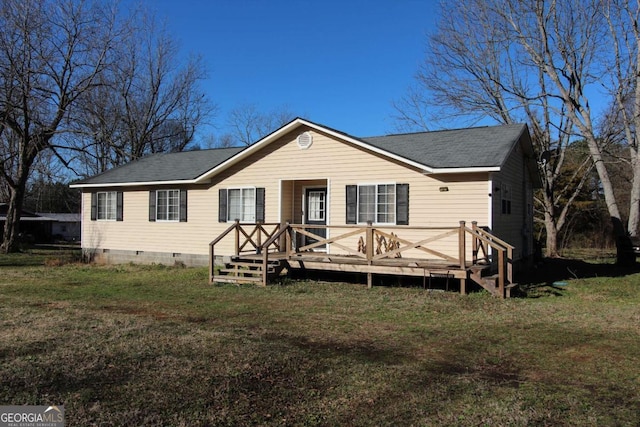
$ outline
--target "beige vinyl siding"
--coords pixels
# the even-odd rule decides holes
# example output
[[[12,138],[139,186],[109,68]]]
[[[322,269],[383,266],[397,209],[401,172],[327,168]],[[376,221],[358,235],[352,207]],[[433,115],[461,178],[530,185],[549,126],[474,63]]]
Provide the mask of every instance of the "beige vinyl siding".
[[[515,146],[500,172],[493,175],[492,209],[493,213],[493,231],[496,235],[514,246],[514,259],[519,260],[524,255],[532,254],[533,243],[530,235],[532,226],[530,216],[526,212],[532,202],[529,198],[532,194],[526,190],[532,186],[527,171],[523,166],[523,159],[522,150],[519,145]],[[503,184],[508,184],[511,189],[511,214],[502,213],[501,201]]]
[[[123,222],[107,221],[90,221],[90,192],[83,193],[83,238],[82,247],[87,248],[178,253],[207,253],[200,247],[204,244],[207,249],[208,241],[213,240],[210,223],[217,220],[217,201],[214,202],[212,191],[202,187],[188,186],[187,191],[187,222],[149,221],[149,190],[158,188],[130,188],[124,189],[123,200]],[[178,188],[173,186],[166,188]]]
[[[421,171],[310,129],[301,127],[219,174],[207,186],[192,186],[188,188],[188,221],[184,223],[148,222],[148,190],[164,187],[124,189],[124,221],[119,223],[112,222],[90,221],[90,193],[84,193],[83,247],[208,254],[208,243],[231,224],[218,222],[218,189],[253,186],[265,188],[265,222],[270,223],[301,219],[301,190],[303,186],[327,183],[329,188],[328,217],[331,224],[345,225],[345,189],[346,185],[385,183],[409,183],[409,226],[457,227],[460,220],[477,221],[481,226],[489,223],[487,173],[425,176]],[[296,137],[304,131],[311,131],[313,144],[304,151],[297,146]],[[457,258],[457,237],[435,246]],[[216,247],[216,254],[233,254],[233,240],[232,235]],[[358,242],[350,242],[349,246],[355,248]],[[440,191],[440,187],[447,187],[448,191]],[[409,240],[416,239],[420,236],[411,236]],[[329,248],[336,253],[337,248]]]

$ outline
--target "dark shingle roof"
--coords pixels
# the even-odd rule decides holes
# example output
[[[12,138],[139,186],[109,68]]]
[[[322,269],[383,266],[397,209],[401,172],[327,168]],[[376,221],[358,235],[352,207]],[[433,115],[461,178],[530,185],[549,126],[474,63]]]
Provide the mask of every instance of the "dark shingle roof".
[[[156,154],[145,157],[73,184],[77,185],[147,182],[193,180],[241,151],[246,147],[231,148],[190,151],[185,152]]]
[[[388,152],[405,159],[433,169],[501,167],[515,144],[526,130],[526,125],[522,124],[483,127],[360,138],[354,137],[339,131],[334,131],[346,137]],[[74,183],[76,185],[126,184],[194,180],[242,151],[248,147],[216,149],[153,155],[148,156],[90,178]],[[325,126],[309,122],[322,128],[333,130]]]
[[[364,142],[407,159],[435,169],[448,168],[497,167],[502,165],[515,143],[525,130],[525,125],[521,124],[484,127],[393,135],[376,137],[360,138]]]

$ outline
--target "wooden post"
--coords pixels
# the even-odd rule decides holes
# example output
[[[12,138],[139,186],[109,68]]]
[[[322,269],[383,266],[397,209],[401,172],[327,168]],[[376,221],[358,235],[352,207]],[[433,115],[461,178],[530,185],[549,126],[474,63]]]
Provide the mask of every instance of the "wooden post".
[[[460,291],[461,295],[466,295],[466,279],[462,278],[464,279],[460,279]]]
[[[512,272],[513,266],[513,250],[511,247],[507,247],[507,279],[509,284],[513,283],[513,270]]]
[[[215,261],[214,249],[214,245],[210,245],[210,252],[209,257],[210,255],[209,268],[209,284],[213,284],[214,280],[214,273],[215,269],[214,265]]]
[[[366,260],[370,263],[373,257],[374,249],[374,230],[372,226],[372,222],[368,221],[367,223],[365,243],[366,245]]]
[[[291,259],[291,253],[293,249],[292,244],[292,231],[290,227],[290,223],[286,222],[285,226],[287,229],[286,233],[285,231],[284,242],[284,251],[287,256],[287,259]]]
[[[262,239],[262,227],[260,223],[256,223],[255,228],[256,226],[255,231],[257,232],[256,243],[256,253],[259,254],[261,253]]]
[[[466,242],[465,221],[460,221],[459,238],[459,260],[461,270],[466,270]]]
[[[235,221],[235,255],[236,257],[239,256],[239,252],[240,228],[239,221],[237,218]]]
[[[267,286],[268,270],[268,250],[264,250],[262,256],[263,254],[262,267],[262,286],[265,287]]]
[[[498,290],[500,298],[505,298],[505,258],[506,254],[504,249],[499,249],[498,268],[499,273],[498,278]]]
[[[372,261],[374,252],[374,229],[372,225],[372,221],[367,221],[366,237],[365,241],[366,247],[366,257],[368,265],[372,265]],[[372,288],[373,277],[373,273],[367,271],[367,284],[368,288]]]
[[[477,221],[472,221],[472,229],[474,233],[472,236],[472,264],[476,266],[478,259],[478,240],[475,233],[477,232]]]

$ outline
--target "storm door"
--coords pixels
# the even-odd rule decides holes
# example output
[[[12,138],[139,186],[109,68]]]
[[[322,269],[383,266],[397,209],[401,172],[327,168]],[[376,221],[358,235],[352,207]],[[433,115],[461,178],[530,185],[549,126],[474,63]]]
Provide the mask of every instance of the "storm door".
[[[327,199],[326,201],[327,192],[327,188],[307,188],[305,191],[305,224],[314,225],[326,225],[327,223],[326,215]],[[327,237],[326,228],[308,228],[309,232],[318,236]],[[314,239],[305,235],[304,245],[308,245],[318,241],[318,239]],[[318,247],[313,248],[313,250],[326,250],[326,244]]]

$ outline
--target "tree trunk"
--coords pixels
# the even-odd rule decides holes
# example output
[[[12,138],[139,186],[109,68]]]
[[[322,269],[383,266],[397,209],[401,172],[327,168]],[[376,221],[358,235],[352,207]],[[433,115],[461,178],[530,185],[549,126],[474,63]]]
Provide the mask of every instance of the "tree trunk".
[[[631,249],[631,242],[623,224],[612,184],[597,141],[593,133],[589,132],[590,128],[582,128],[588,136],[586,139],[594,165],[598,174],[604,195],[605,202],[609,213],[613,228],[614,238],[616,242],[617,264],[624,267],[633,265],[635,262],[635,257]],[[579,122],[578,127],[582,126]]]
[[[4,227],[4,233],[2,245],[0,247],[0,251],[5,254],[19,251],[19,245],[20,241],[19,236],[20,220],[25,192],[27,177],[25,176],[21,176],[15,187],[10,190],[11,195],[10,199]]]
[[[557,245],[558,239],[558,232],[554,218],[549,213],[545,213],[545,220],[546,242],[545,253],[546,257],[551,258],[558,258],[559,256]]]
[[[627,229],[630,236],[636,237],[640,235],[640,161],[640,157],[636,156],[633,163],[633,172],[632,187],[630,195],[630,206],[628,224]]]

